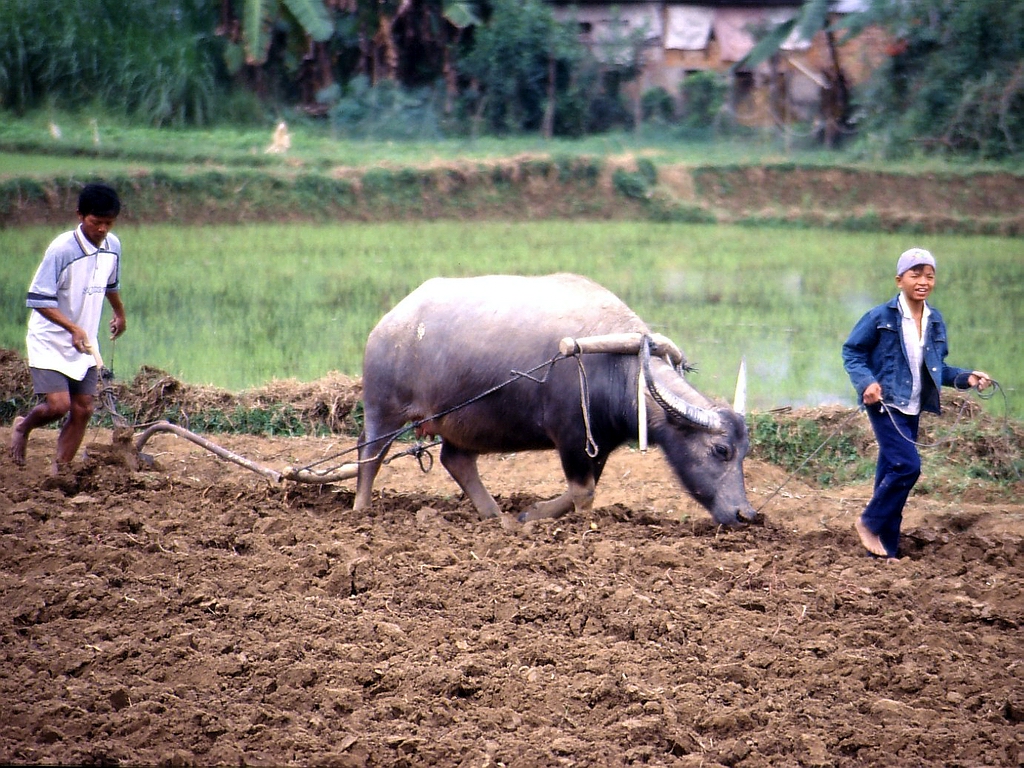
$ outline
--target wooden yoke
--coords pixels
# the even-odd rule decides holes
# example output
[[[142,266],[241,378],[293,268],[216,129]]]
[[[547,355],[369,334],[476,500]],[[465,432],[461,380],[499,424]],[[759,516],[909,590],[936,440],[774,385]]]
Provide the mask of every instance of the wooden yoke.
[[[559,344],[559,351],[564,355],[569,356],[577,354],[600,353],[627,354],[635,354],[639,353],[643,335],[635,332],[576,338],[568,337],[562,339]],[[653,343],[653,356],[666,357],[675,368],[684,363],[685,359],[678,347],[669,338],[653,332],[650,336]]]
[[[563,355],[570,356],[578,354],[597,353],[626,354],[636,355],[640,352],[643,341],[643,335],[637,332],[577,338],[567,337],[562,339],[559,344],[559,350]],[[646,452],[648,445],[648,429],[645,391],[648,387],[642,365],[638,371],[637,396],[638,445],[641,452]],[[685,363],[682,353],[671,340],[660,334],[650,334],[654,356],[667,358],[676,369]]]

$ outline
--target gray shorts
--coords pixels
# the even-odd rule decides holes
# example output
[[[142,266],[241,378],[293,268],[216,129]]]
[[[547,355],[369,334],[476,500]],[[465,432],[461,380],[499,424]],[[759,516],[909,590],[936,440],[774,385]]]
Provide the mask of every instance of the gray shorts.
[[[98,368],[94,366],[89,368],[85,376],[81,381],[75,380],[58,371],[48,369],[30,368],[31,377],[35,394],[40,395],[62,392],[69,392],[70,396],[80,395],[96,395],[98,391]]]

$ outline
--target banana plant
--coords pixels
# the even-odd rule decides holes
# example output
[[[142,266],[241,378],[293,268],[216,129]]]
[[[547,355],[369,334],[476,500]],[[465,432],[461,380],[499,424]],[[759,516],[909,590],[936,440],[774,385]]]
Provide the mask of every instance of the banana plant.
[[[333,35],[334,27],[331,16],[323,0],[221,0],[221,22],[217,32],[228,38],[228,49],[225,54],[229,71],[237,72],[243,64],[257,67],[266,63],[274,29],[277,24],[284,24],[290,35],[300,35],[316,43],[326,42]]]
[[[474,0],[445,0],[442,4],[442,12],[444,19],[461,32],[463,30],[481,23],[478,5]]]
[[[831,65],[822,75],[826,84],[822,94],[822,116],[825,124],[824,141],[827,146],[833,147],[841,133],[847,129],[850,109],[850,94],[845,73],[840,61],[839,46],[855,37],[880,18],[879,8],[884,4],[878,0],[872,0],[861,10],[846,14],[837,21],[830,17],[835,0],[808,0],[794,17],[769,29],[748,54],[731,68],[732,73],[739,69],[753,69],[777,55],[786,41],[794,31],[804,40],[811,40],[819,33],[823,33]],[[837,43],[836,33],[845,29],[847,34]]]

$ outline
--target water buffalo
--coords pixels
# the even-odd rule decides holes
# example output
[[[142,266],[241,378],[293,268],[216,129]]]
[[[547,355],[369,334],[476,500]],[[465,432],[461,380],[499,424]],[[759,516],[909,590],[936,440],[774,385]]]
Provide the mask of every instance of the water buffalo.
[[[615,295],[587,278],[569,273],[535,277],[499,275],[426,281],[388,312],[370,333],[365,350],[363,373],[365,424],[361,437],[355,510],[369,506],[375,476],[392,437],[411,422],[418,434],[442,437],[440,461],[485,518],[499,516],[500,508],[482,483],[477,466],[478,454],[555,448],[558,452],[569,489],[559,497],[534,505],[519,515],[520,522],[561,516],[574,507],[578,513],[592,508],[595,488],[611,451],[641,434],[640,413],[646,413],[646,431],[651,442],[659,446],[685,488],[720,524],[733,524],[756,517],[745,493],[742,463],[750,445],[743,416],[724,405],[714,403],[690,386],[679,369],[661,357],[616,353],[559,355],[561,339],[616,334],[650,335],[647,325]],[[638,388],[645,367],[647,387],[638,403]]]

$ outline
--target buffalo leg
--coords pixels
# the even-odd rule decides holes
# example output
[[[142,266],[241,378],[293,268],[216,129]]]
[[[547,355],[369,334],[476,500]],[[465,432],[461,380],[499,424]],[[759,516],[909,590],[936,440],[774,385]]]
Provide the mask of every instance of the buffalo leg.
[[[536,503],[519,515],[519,521],[524,522],[561,517],[574,508],[577,513],[589,511],[593,504],[595,483],[591,480],[589,484],[570,483],[567,491],[561,495],[550,500]]]
[[[473,452],[467,452],[454,447],[449,442],[443,442],[440,454],[441,463],[470,499],[477,510],[481,518],[492,518],[500,516],[500,510],[495,500],[484,486],[480,478],[477,463],[477,454]]]
[[[360,461],[357,479],[357,487],[353,507],[354,511],[361,511],[370,506],[373,486],[386,450],[380,450],[381,443],[368,443],[365,429],[360,436],[358,453]],[[377,452],[381,454],[374,460],[370,460]]]
[[[609,454],[601,453],[591,461],[581,463],[574,456],[562,454],[560,458],[568,483],[568,490],[560,496],[553,499],[535,504],[520,514],[519,521],[523,522],[560,517],[573,509],[577,514],[588,512],[592,509],[595,496],[596,485],[604,469]]]

